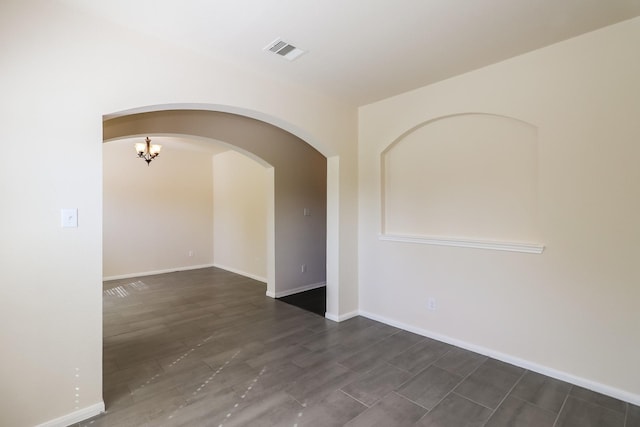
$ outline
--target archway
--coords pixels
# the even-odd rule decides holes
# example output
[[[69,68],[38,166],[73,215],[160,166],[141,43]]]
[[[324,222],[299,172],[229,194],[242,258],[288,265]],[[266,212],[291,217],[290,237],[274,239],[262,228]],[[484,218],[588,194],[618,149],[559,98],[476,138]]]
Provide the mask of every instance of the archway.
[[[327,277],[326,259],[327,229],[327,159],[317,150],[300,138],[281,128],[257,119],[238,114],[218,111],[190,109],[171,109],[142,112],[127,113],[106,117],[103,126],[103,141],[150,134],[179,135],[223,141],[272,165],[274,170],[273,225],[271,232],[273,238],[268,250],[267,295],[274,297],[282,296],[326,283]]]

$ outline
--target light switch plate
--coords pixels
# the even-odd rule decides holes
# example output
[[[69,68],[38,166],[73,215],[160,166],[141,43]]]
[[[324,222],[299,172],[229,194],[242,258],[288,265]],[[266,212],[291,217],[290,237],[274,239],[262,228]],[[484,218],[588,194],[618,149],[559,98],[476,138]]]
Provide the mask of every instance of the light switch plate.
[[[64,228],[78,228],[77,208],[65,208],[61,210],[61,226]]]

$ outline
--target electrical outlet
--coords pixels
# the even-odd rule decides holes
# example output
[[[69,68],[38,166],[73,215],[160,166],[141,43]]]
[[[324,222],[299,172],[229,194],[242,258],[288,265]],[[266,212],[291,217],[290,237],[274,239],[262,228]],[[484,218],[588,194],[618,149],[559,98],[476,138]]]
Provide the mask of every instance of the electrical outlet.
[[[61,209],[61,226],[64,228],[78,228],[78,212],[77,208],[69,208],[67,209]]]
[[[427,309],[433,311],[437,310],[437,302],[435,298],[431,297],[427,299]]]

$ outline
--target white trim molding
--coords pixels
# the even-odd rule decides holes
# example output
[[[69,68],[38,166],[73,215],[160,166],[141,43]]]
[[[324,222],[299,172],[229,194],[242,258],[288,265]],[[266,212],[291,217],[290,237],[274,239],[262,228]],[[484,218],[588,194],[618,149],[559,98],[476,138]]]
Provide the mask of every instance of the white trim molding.
[[[95,404],[75,411],[63,416],[38,425],[35,427],[62,427],[71,425],[76,423],[81,422],[105,412],[105,405],[103,401]]]
[[[535,243],[526,243],[480,240],[475,240],[463,238],[451,237],[420,236],[380,234],[378,240],[408,243],[447,246],[507,251],[537,254],[541,254],[545,247],[543,244]]]
[[[320,283],[311,284],[302,286],[295,288],[277,292],[271,297],[279,298],[315,289],[326,286],[326,282],[318,282]],[[266,294],[270,297],[271,295]]]
[[[504,362],[563,381],[621,400],[640,406],[640,395],[635,394],[565,372],[534,363],[530,361],[499,352],[485,347],[463,341],[410,325],[372,313],[360,310],[359,315],[420,335],[493,358]]]
[[[325,318],[337,322],[342,322],[357,316],[361,314],[357,310],[351,312],[340,315],[327,312],[325,314]]]
[[[132,273],[120,275],[108,276],[103,277],[103,281],[106,281],[132,278],[146,276],[162,274],[180,271],[184,271],[200,269],[205,268],[215,267],[215,264],[205,264],[201,265],[178,267],[166,269],[143,272]]]
[[[203,264],[201,265],[187,266],[158,270],[110,276],[103,277],[103,281],[134,278],[139,277],[162,274],[174,272],[194,270],[213,267],[241,275],[261,282],[266,283],[266,278],[249,273],[229,267],[217,264]]]
[[[244,276],[263,283],[267,283],[267,278],[250,273],[241,270],[226,266],[215,263],[211,265],[216,268],[217,268],[237,274]]]

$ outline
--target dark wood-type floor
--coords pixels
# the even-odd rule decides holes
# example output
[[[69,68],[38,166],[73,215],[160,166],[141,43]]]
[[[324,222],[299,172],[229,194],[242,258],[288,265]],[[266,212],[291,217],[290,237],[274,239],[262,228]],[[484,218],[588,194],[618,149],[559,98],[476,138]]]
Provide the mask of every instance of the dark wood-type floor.
[[[282,302],[266,297],[264,284],[221,270],[212,268],[104,283],[104,396],[107,413],[78,425],[85,426],[290,426],[395,426],[482,427],[511,426],[528,427],[623,427],[640,426],[640,408],[572,385],[362,317],[336,323]]]
[[[325,317],[326,307],[326,287],[322,286],[314,289],[279,298],[277,299],[279,300],[319,315]]]

